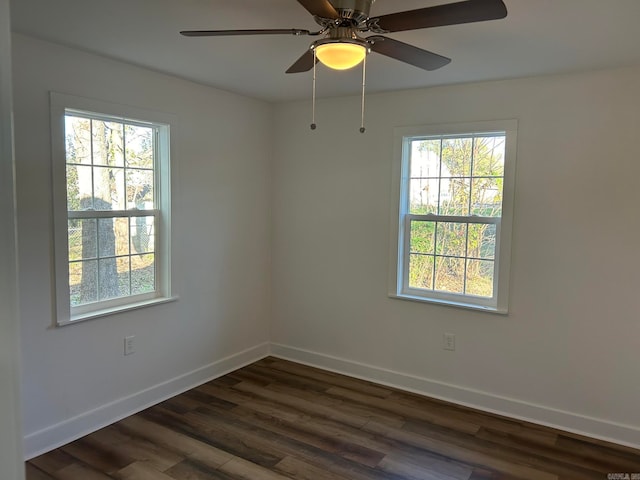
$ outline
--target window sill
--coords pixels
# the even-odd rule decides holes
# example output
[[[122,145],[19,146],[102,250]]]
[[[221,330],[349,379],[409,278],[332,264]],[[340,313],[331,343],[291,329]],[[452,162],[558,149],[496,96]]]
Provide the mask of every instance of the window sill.
[[[504,308],[499,308],[481,305],[477,305],[461,302],[455,302],[455,301],[421,297],[411,295],[390,293],[388,296],[391,298],[400,300],[434,304],[436,305],[453,307],[500,315],[508,315],[508,310]]]
[[[107,308],[90,312],[72,316],[70,320],[56,323],[54,327],[62,327],[112,315],[162,304],[173,302],[178,300],[179,296],[172,296],[170,297],[161,297],[120,306]]]

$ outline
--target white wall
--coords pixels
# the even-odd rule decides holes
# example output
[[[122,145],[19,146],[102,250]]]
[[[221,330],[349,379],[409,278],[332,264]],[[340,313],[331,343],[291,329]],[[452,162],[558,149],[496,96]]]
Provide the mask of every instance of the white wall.
[[[638,200],[640,109],[640,69],[625,69],[592,73],[455,86],[368,96],[366,135],[359,134],[359,98],[328,99],[317,103],[318,130],[311,132],[309,101],[277,106],[274,162],[273,299],[272,352],[280,355],[496,411],[640,446],[640,383],[638,379],[640,324],[637,299],[640,283]],[[479,121],[514,118],[519,120],[510,315],[503,316],[387,298],[393,133],[395,126]],[[443,332],[457,334],[457,351],[442,351]]]
[[[18,214],[20,237],[20,279],[22,319],[24,418],[27,457],[41,452],[201,381],[267,354],[270,306],[270,231],[271,105],[227,93],[126,64],[14,34],[14,87]],[[51,166],[48,94],[50,90],[170,113],[178,119],[172,127],[173,217],[173,285],[179,301],[60,328],[53,328]],[[128,335],[136,335],[136,354],[123,357],[123,338]]]
[[[19,344],[16,275],[16,265],[14,171],[12,140],[12,106],[9,7],[8,0],[0,0],[0,478],[8,480],[18,480],[24,478],[22,460],[22,442],[20,425],[19,390]]]

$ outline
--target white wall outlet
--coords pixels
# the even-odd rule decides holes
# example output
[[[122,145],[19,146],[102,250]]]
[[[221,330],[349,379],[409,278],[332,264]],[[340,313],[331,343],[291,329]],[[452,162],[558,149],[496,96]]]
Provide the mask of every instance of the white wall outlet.
[[[455,351],[455,334],[449,333],[444,333],[443,338],[443,348],[444,350]]]
[[[124,338],[124,355],[130,355],[134,353],[135,351],[135,336],[128,336]]]

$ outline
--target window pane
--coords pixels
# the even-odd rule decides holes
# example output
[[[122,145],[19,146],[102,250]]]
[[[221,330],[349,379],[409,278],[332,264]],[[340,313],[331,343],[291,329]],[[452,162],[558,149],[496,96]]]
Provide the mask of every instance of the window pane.
[[[130,266],[131,260],[129,256],[124,257],[118,257],[116,260],[117,266],[118,282],[119,292],[119,296],[126,296],[131,295],[131,275]]]
[[[476,138],[474,149],[473,177],[484,176],[504,176],[505,140],[505,136],[493,136],[491,137],[480,137]]]
[[[465,260],[460,258],[440,257],[436,257],[435,289],[440,291],[454,293],[463,293],[464,289],[464,274]]]
[[[70,116],[66,116],[65,121],[66,162],[76,164],[91,164],[91,121],[88,119]]]
[[[410,254],[409,275],[409,288],[429,289],[433,289],[433,279],[434,257],[429,255],[422,255]]]
[[[496,225],[492,224],[469,224],[469,231],[467,249],[467,257],[481,259],[495,259],[496,239]]]
[[[438,255],[457,256],[465,256],[465,250],[467,239],[467,224],[463,223],[458,223],[441,222],[437,223],[436,252]]]
[[[69,211],[79,211],[93,208],[92,179],[92,167],[88,166],[71,165],[67,165],[66,170],[67,192],[67,207]]]
[[[146,217],[135,217],[131,218],[131,253],[150,253],[155,251],[155,239],[154,224],[155,218],[151,216]]]
[[[98,297],[98,267],[97,260],[88,260],[90,261],[72,262],[69,265],[69,278],[71,306],[76,306],[97,301]]]
[[[98,233],[99,251],[99,255],[101,258],[108,257],[115,257],[116,253],[114,227],[114,218],[98,219]]]
[[[127,169],[127,209],[154,209],[154,174],[152,170]]]
[[[440,204],[439,215],[446,215],[467,216],[469,213],[469,200],[471,187],[470,178],[444,178],[441,180],[440,195]]]
[[[410,213],[415,214],[437,214],[438,210],[439,182],[439,179],[412,179],[410,182]]]
[[[112,258],[99,259],[99,299],[102,300],[114,298],[121,296],[120,290],[119,269],[122,268],[122,262],[118,261],[122,259]],[[128,268],[126,274],[128,276]]]
[[[149,293],[155,291],[155,256],[152,254],[148,254],[144,255],[131,256],[131,276],[132,294],[136,294]]]
[[[411,221],[410,246],[410,253],[427,253],[434,254],[435,238],[436,222],[415,221]]]
[[[124,169],[118,168],[94,167],[93,171],[94,175],[94,208],[97,210],[124,210]]]
[[[149,127],[143,127],[131,125],[126,125],[125,136],[126,134],[126,161],[128,167],[153,168],[153,129]]]
[[[485,297],[493,297],[493,285],[494,267],[495,265],[493,261],[469,260],[467,262],[467,275],[466,294],[475,295]]]
[[[97,242],[96,219],[70,219],[68,222],[68,237],[69,261],[93,259],[97,257]]]
[[[472,206],[471,215],[491,217],[500,217],[502,213],[502,200],[503,178],[480,178],[472,180]]]
[[[434,178],[440,176],[440,139],[436,140],[420,140],[411,142],[411,155],[410,178],[425,178],[429,177]]]
[[[445,138],[442,142],[442,169],[441,176],[446,177],[452,176],[457,177],[471,177],[471,165],[473,141],[472,137],[467,138]]]
[[[115,166],[124,167],[123,144],[123,124],[114,122],[106,122],[98,120],[92,120],[93,161],[94,165]]]

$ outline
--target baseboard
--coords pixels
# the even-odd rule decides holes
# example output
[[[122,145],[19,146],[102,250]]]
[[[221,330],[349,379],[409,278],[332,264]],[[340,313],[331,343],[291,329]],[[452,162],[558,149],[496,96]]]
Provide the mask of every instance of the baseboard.
[[[561,430],[572,433],[618,444],[640,449],[640,428],[585,416],[523,401],[416,376],[302,349],[271,343],[271,356],[293,361],[315,367],[358,378],[484,411]]]
[[[24,453],[27,460],[71,442],[88,434],[197,386],[261,359],[269,355],[269,343],[264,343],[219,360],[154,386],[119,399],[59,423],[25,436],[24,441]]]

